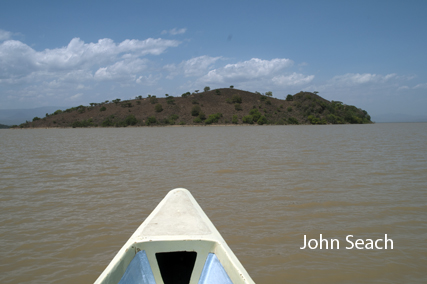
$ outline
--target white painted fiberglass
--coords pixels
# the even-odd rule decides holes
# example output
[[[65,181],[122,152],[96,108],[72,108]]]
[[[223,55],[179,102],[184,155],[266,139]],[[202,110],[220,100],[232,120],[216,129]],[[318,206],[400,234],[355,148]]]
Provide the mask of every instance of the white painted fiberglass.
[[[159,284],[164,283],[156,257],[156,253],[173,252],[196,252],[197,256],[191,276],[190,284],[198,284],[210,253],[215,255],[214,259],[209,259],[210,266],[206,266],[206,282],[201,283],[212,283],[210,279],[216,279],[214,276],[223,271],[227,277],[218,278],[228,282],[214,282],[219,284],[232,283],[237,284],[254,283],[246,271],[220,234],[201,208],[188,190],[181,188],[171,190],[134,233],[113,259],[94,284],[118,283],[136,254],[141,251],[145,251],[150,266],[156,283]]]

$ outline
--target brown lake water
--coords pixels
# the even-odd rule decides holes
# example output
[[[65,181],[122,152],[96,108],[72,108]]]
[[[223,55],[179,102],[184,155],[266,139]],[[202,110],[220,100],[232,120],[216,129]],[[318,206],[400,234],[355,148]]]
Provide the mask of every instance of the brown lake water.
[[[256,283],[427,283],[427,123],[397,124],[302,126],[242,126],[68,129],[0,130],[0,283],[92,283],[99,275],[130,236],[161,200],[169,190],[179,187],[188,188]],[[355,235],[352,240],[384,238],[385,233],[393,242],[393,249],[347,249],[346,235]],[[320,233],[325,238],[339,238],[340,249],[301,249],[303,237],[319,239]]]

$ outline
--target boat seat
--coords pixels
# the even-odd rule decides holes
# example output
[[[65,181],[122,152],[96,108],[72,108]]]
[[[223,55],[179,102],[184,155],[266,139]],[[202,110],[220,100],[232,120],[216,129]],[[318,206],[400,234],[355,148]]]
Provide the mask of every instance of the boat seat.
[[[156,284],[154,276],[152,271],[145,251],[143,250],[137,253],[128,266],[126,270],[119,283],[120,284]]]
[[[233,284],[217,257],[214,253],[209,253],[206,261],[199,281],[198,284]]]

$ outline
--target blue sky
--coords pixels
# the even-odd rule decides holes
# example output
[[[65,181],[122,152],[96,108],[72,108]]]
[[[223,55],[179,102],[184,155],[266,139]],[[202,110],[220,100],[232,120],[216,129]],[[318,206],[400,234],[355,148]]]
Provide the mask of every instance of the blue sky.
[[[427,1],[179,1],[29,1],[16,0],[0,2],[0,109],[33,108],[43,106],[76,106],[118,98],[127,99],[150,94],[160,96],[167,94],[178,96],[187,91],[201,90],[206,86],[213,88],[233,86],[239,89],[262,92],[271,91],[277,99],[301,91],[316,91],[327,100],[339,100],[365,109],[373,116],[389,113],[398,113],[410,115],[425,115],[427,104]]]

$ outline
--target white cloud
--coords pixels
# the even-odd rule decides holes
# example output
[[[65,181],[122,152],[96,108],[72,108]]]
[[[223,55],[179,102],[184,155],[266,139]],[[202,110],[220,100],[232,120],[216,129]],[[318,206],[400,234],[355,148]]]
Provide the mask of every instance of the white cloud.
[[[122,79],[135,80],[136,76],[135,74],[139,73],[145,69],[146,69],[146,60],[140,59],[134,60],[123,60],[115,63],[106,67],[99,68],[94,74],[94,78],[101,81],[104,80],[109,80]]]
[[[140,76],[136,79],[136,83],[144,85],[151,86],[155,84],[160,80],[162,76],[159,74],[154,76],[151,74],[147,76]]]
[[[249,59],[251,60],[236,63],[234,64],[228,64],[224,67],[217,69],[212,70],[207,74],[201,78],[201,81],[208,83],[224,83],[232,81],[235,82],[243,82],[253,80],[259,80],[264,78],[273,76],[285,68],[293,65],[293,61],[289,59],[280,59],[264,60],[256,58]]]
[[[2,41],[10,39],[12,34],[10,34],[12,33],[1,29],[0,30],[0,41]]]
[[[124,58],[136,58],[150,54],[154,55],[158,55],[164,52],[167,48],[179,46],[180,42],[174,40],[154,39],[150,38],[145,40],[126,40],[118,44],[110,39],[101,39],[96,43],[85,43],[78,38],[73,38],[66,47],[36,51],[27,45],[19,41],[11,40],[6,41],[0,44],[0,80],[5,79],[16,79],[28,76],[35,72],[52,72],[51,75],[55,76],[59,76],[83,70],[90,71],[102,68],[108,69],[111,65],[112,71],[116,71],[125,63],[132,65],[127,68],[121,68],[136,71],[142,70],[139,68],[135,68],[133,61],[129,60],[125,61],[120,61],[120,54]],[[111,72],[109,76],[114,76]]]
[[[348,74],[333,77],[331,81],[333,85],[350,86],[372,83],[383,83],[397,76],[396,74],[389,74],[384,76],[384,75],[366,73],[362,74],[346,73]]]
[[[427,83],[422,83],[424,84],[418,84],[414,87],[412,88],[415,89],[427,89]]]
[[[212,66],[216,62],[223,57],[212,57],[204,55],[197,57],[184,61],[177,65],[173,64],[165,65],[164,69],[169,72],[168,79],[173,79],[173,77],[180,74],[184,74],[185,77],[198,76],[203,76]]]
[[[185,33],[187,29],[186,28],[176,29],[178,28],[174,28],[168,31],[166,30],[164,30],[160,33],[162,34],[168,34],[168,33],[172,35],[184,34]]]
[[[78,93],[70,97],[71,100],[75,100],[79,98],[83,95],[82,93]]]
[[[292,86],[301,85],[309,83],[314,79],[314,75],[310,75],[306,76],[302,74],[300,74],[293,72],[295,73],[293,73],[289,75],[284,75],[276,76],[272,78],[272,82],[276,85],[281,86]]]
[[[405,90],[411,89],[409,87],[405,85],[406,86],[402,86],[398,87],[397,91],[398,89],[398,91]]]

